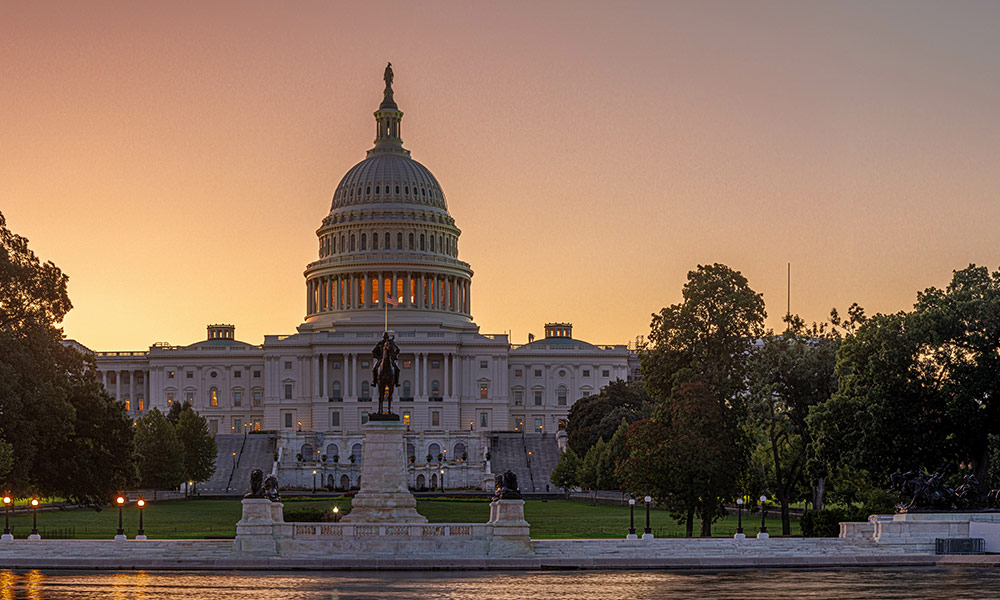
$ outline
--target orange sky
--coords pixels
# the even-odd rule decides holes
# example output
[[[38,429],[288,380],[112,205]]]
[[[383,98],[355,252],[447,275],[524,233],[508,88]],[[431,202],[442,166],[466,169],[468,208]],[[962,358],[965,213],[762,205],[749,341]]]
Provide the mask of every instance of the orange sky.
[[[154,342],[189,343],[203,339],[207,322],[234,322],[239,339],[259,344],[264,334],[292,333],[304,316],[304,266],[316,257],[316,233],[339,179],[371,147],[385,61],[393,61],[405,144],[440,180],[462,233],[459,256],[474,267],[472,307],[483,332],[512,331],[516,343],[551,319],[574,322],[576,337],[596,343],[624,343],[649,330],[650,313],[679,300],[686,273],[700,263],[723,262],[743,272],[767,302],[772,328],[784,312],[786,263],[792,261],[792,310],[813,321],[857,301],[871,312],[906,309],[923,287],[947,284],[952,270],[971,263],[1000,266],[1000,4],[988,2],[410,2],[344,3],[313,2],[8,2],[0,12],[0,210],[37,253],[68,272],[74,309],[65,320],[66,334],[97,350],[144,349]]]

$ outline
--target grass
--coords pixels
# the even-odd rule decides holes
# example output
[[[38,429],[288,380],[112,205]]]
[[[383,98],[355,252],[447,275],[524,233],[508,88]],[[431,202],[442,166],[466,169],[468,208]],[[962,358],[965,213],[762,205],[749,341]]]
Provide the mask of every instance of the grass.
[[[559,500],[544,501],[528,499],[525,503],[525,518],[531,525],[531,536],[536,539],[567,538],[624,538],[629,522],[629,507],[616,505],[590,505],[583,502]],[[152,538],[169,539],[235,535],[235,525],[241,515],[241,503],[235,500],[182,500],[147,504],[144,516],[146,533]],[[44,538],[109,539],[116,533],[118,510],[109,507],[99,511],[84,509],[39,512],[38,518],[39,531]],[[417,500],[417,510],[431,522],[486,522],[489,517],[489,502],[485,500],[439,498]],[[289,498],[285,500],[285,511],[310,508],[330,509],[335,503],[345,512],[351,504],[347,497],[321,499]],[[656,537],[680,537],[684,535],[683,526],[674,522],[666,511],[651,510],[651,525]],[[712,530],[715,536],[732,536],[737,526],[737,516],[730,516],[714,522]],[[134,537],[138,524],[138,510],[133,504],[125,508],[123,522],[126,535]],[[11,523],[17,538],[26,537],[31,529],[31,514],[12,516]],[[744,515],[744,530],[750,536],[756,534],[760,515]],[[635,517],[636,527],[641,535],[645,522],[645,510],[637,505]],[[780,521],[773,512],[768,519],[768,529],[774,536],[780,532]],[[800,535],[798,520],[792,520],[792,535]],[[696,520],[694,532],[697,536],[699,524]]]

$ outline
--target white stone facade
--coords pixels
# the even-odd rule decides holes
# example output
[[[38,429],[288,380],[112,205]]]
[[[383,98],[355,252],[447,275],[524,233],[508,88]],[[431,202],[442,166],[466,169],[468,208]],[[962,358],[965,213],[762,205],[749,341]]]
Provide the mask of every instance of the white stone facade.
[[[189,400],[217,434],[266,429],[279,432],[284,461],[302,462],[297,477],[312,476],[309,463],[329,464],[335,451],[342,467],[361,438],[360,426],[378,406],[371,385],[372,351],[387,322],[400,348],[400,384],[392,407],[407,424],[415,458],[411,473],[433,475],[439,458],[425,459],[437,445],[447,465],[462,462],[455,445],[467,455],[465,462],[484,466],[487,431],[556,431],[575,400],[597,392],[610,381],[629,378],[627,346],[596,346],[572,339],[572,326],[563,322],[546,325],[546,338],[513,347],[505,334],[483,335],[471,317],[471,267],[457,258],[460,231],[448,212],[444,192],[431,172],[411,158],[400,137],[401,114],[388,86],[376,116],[376,141],[366,158],[348,171],[334,193],[331,209],[318,230],[318,259],[306,266],[306,318],[293,335],[269,335],[258,345],[237,341],[233,325],[209,325],[206,340],[185,346],[158,344],[139,352],[95,352],[98,370],[107,390],[137,418],[154,408],[166,412],[172,402]],[[307,444],[317,456],[296,457]],[[481,467],[477,475],[460,479],[483,479]]]

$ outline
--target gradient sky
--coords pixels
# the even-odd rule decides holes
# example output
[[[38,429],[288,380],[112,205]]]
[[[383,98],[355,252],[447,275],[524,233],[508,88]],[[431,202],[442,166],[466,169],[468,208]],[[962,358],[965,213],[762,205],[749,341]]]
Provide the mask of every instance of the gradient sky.
[[[573,321],[575,337],[597,343],[625,343],[649,331],[650,313],[679,300],[686,273],[700,263],[722,262],[743,272],[767,303],[770,327],[778,327],[785,308],[786,262],[792,262],[791,308],[808,320],[824,320],[832,307],[858,302],[871,313],[910,308],[919,289],[947,284],[952,270],[971,263],[1000,266],[1000,2],[391,2],[198,2],[7,2],[0,11],[0,210],[43,260],[52,260],[68,274],[73,309],[64,322],[66,335],[98,350],[139,350],[161,340],[181,345],[201,340],[208,322],[234,322],[238,338],[259,344],[264,334],[292,333],[304,316],[304,266],[318,255],[315,234],[341,176],[371,148],[385,62],[393,61],[404,143],[439,178],[461,233],[460,256],[474,267],[472,307],[483,333],[510,331],[518,344],[549,320]]]

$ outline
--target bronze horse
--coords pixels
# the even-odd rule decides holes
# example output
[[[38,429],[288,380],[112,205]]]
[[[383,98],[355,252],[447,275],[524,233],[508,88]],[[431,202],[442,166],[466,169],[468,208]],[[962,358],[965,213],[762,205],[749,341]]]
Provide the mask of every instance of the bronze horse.
[[[378,414],[391,414],[391,406],[394,387],[394,375],[391,360],[388,355],[388,349],[386,349],[385,356],[380,362],[378,369],[377,387],[379,396]],[[383,410],[383,403],[385,403],[385,410]]]

